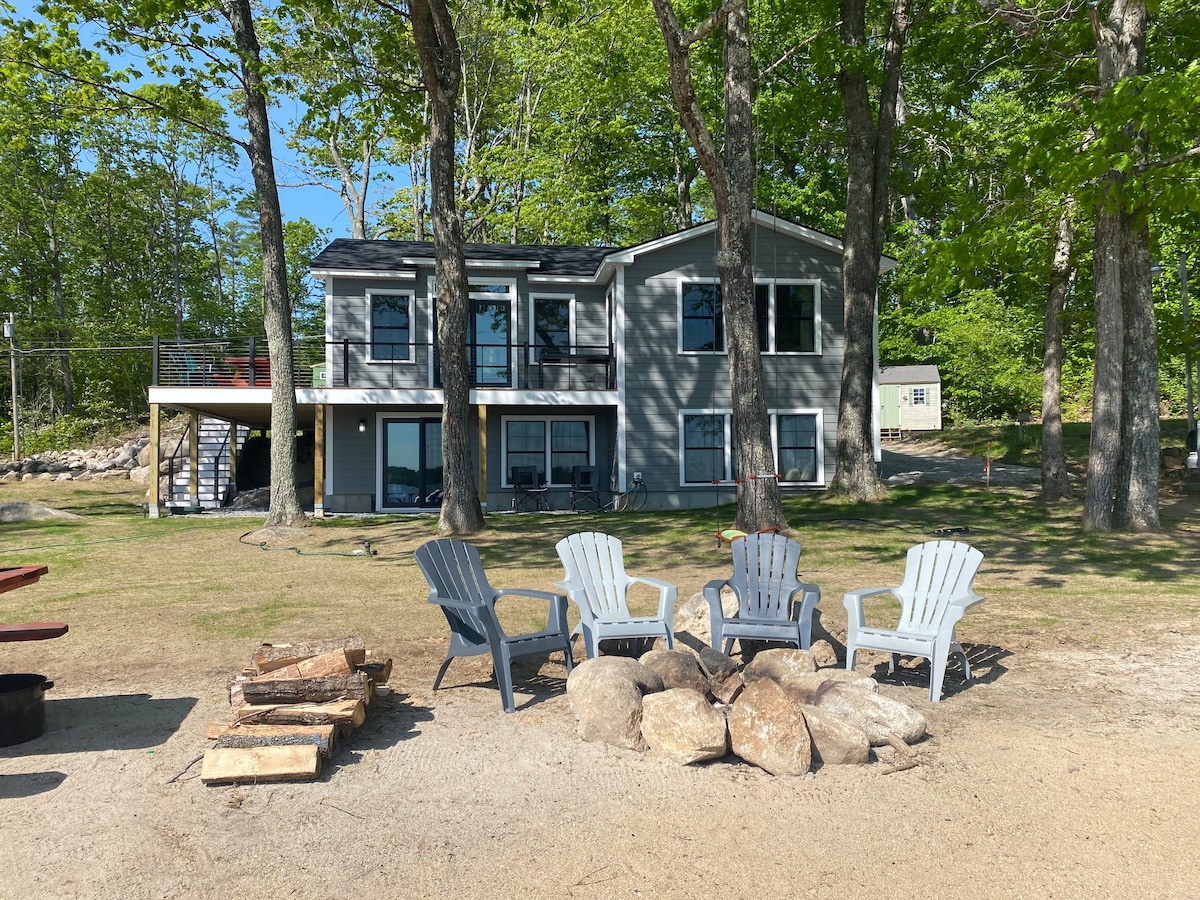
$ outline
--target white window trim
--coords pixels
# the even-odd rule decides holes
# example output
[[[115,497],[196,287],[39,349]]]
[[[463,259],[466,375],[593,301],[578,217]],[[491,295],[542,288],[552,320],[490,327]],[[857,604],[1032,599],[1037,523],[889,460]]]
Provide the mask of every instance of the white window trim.
[[[724,469],[719,484],[724,485],[733,484],[732,475],[732,408],[709,408],[707,409],[684,409],[678,411],[678,434],[677,441],[679,461],[679,487],[694,488],[704,485],[704,482],[691,482],[686,480],[685,451],[685,416],[721,416],[723,420],[723,455]]]
[[[596,465],[596,429],[594,416],[572,416],[568,415],[552,416],[524,415],[501,416],[501,445],[500,450],[503,467],[501,487],[512,488],[511,475],[507,465],[508,454],[507,447],[507,426],[510,421],[537,421],[546,423],[545,436],[545,450],[547,465],[547,478],[552,477],[551,455],[552,451],[550,423],[562,421],[581,422],[588,423],[588,449],[589,465]],[[557,483],[547,481],[547,487],[569,487],[570,483]]]
[[[683,348],[683,297],[685,284],[720,284],[720,278],[702,277],[679,277],[676,281],[676,315],[677,351],[678,355],[701,356],[727,355],[727,344],[723,319],[723,297],[722,300],[722,332],[723,342],[721,350],[688,350]]]
[[[755,280],[755,287],[763,285],[768,287],[768,325],[767,350],[762,351],[763,356],[819,356],[822,352],[821,336],[822,332],[821,304],[822,300],[822,282],[818,279],[767,278]],[[795,285],[799,286],[810,285],[814,290],[814,351],[779,351],[775,349],[776,331],[776,292],[774,288],[778,285]]]
[[[415,363],[415,293],[410,287],[397,290],[369,290],[365,291],[366,315],[366,323],[367,363],[372,364],[401,365],[411,365]],[[373,296],[397,296],[406,298],[408,303],[409,330],[408,359],[387,359],[374,357]]]
[[[803,485],[824,484],[824,435],[823,410],[819,408],[786,408],[769,410],[770,426],[774,466],[779,467],[780,451],[778,444],[778,417],[784,415],[815,416],[816,438],[816,454],[814,478],[810,481],[784,481],[780,472],[780,485]]]
[[[535,323],[535,313],[537,300],[568,300],[568,328],[569,352],[572,356],[576,351],[577,342],[576,335],[576,294],[561,293],[531,292],[528,296],[529,304],[527,326],[530,365],[538,363],[537,354]]]

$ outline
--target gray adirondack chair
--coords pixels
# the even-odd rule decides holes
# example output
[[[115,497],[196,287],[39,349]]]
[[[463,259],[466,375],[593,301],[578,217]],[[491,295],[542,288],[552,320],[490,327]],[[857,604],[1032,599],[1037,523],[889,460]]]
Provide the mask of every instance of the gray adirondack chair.
[[[848,616],[847,649],[847,669],[854,669],[856,652],[860,649],[880,650],[891,654],[889,671],[893,671],[900,655],[917,656],[929,660],[931,666],[930,702],[939,702],[949,654],[960,656],[965,678],[971,680],[970,664],[962,647],[955,639],[955,625],[969,607],[985,599],[972,590],[972,581],[983,558],[980,550],[960,542],[941,540],[923,543],[909,549],[903,583],[897,587],[874,587],[847,592],[843,597]],[[862,604],[865,598],[888,593],[894,595],[902,603],[899,624],[895,630],[867,627]]]
[[[677,592],[676,585],[654,578],[629,576],[624,569],[622,542],[614,536],[593,532],[571,534],[557,543],[556,548],[565,570],[566,580],[556,583],[579,609],[580,621],[572,636],[582,633],[588,658],[597,657],[600,640],[664,637],[668,648],[674,646],[673,613]],[[639,583],[655,588],[659,593],[658,613],[653,616],[634,616],[629,610],[627,596],[631,586]]]
[[[567,599],[564,595],[526,589],[495,589],[487,580],[478,550],[473,546],[457,539],[439,539],[426,543],[415,551],[416,562],[430,587],[429,602],[441,606],[451,629],[450,647],[433,683],[433,690],[437,690],[453,658],[490,653],[505,713],[515,710],[511,669],[513,658],[562,652],[567,673],[572,669],[570,638],[567,628]],[[549,603],[547,627],[544,631],[526,634],[509,635],[504,632],[496,615],[495,604],[499,598],[512,595],[543,599]]]
[[[731,541],[733,573],[730,579],[709,581],[702,592],[709,604],[713,648],[730,654],[734,640],[751,639],[790,642],[805,650],[810,648],[813,611],[820,601],[820,587],[799,580],[797,569],[802,547],[799,543],[780,534],[754,533]],[[731,587],[738,600],[738,610],[734,617],[725,617],[721,601],[721,590],[727,586]]]

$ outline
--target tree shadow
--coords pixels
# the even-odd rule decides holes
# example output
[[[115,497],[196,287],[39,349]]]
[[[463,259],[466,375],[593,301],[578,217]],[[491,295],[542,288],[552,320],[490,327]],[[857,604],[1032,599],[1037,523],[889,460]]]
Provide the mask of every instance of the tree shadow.
[[[198,701],[195,697],[153,698],[148,694],[124,694],[47,700],[45,706],[45,730],[42,735],[24,743],[0,749],[0,758],[112,750],[146,749],[161,746],[176,732]]]

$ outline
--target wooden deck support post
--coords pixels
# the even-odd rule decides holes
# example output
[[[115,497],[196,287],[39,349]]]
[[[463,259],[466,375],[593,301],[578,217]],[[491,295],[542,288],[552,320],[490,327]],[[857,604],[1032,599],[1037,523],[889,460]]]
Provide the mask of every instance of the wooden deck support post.
[[[159,518],[161,514],[160,479],[161,437],[160,406],[155,403],[150,403],[150,447],[146,515],[151,518]]]
[[[314,508],[313,513],[314,517],[322,517],[324,513],[325,444],[325,432],[326,410],[325,404],[319,404],[314,408]]]
[[[200,418],[199,413],[193,410],[189,414],[189,442],[188,446],[189,464],[189,507],[194,510],[199,508],[199,440]]]
[[[487,475],[487,407],[481,403],[478,407],[479,458],[480,479],[478,489],[478,494],[481,505],[486,511],[488,494],[487,486],[488,482]]]
[[[232,487],[235,493],[237,489],[237,477],[238,445],[237,445],[239,430],[238,422],[230,420],[228,437],[229,453],[229,482],[226,489],[226,499],[230,496],[228,487]]]

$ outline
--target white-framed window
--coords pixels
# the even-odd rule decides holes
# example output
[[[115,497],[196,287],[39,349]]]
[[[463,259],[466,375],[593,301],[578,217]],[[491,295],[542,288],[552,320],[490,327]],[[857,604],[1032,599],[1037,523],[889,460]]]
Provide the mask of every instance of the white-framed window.
[[[821,410],[777,410],[771,413],[771,429],[776,469],[782,483],[816,483],[821,481],[823,464],[822,417]]]
[[[913,387],[911,393],[913,406],[924,406],[928,404],[926,387]]]
[[[680,484],[685,486],[733,481],[736,477],[732,435],[732,412],[728,410],[684,410],[679,413]],[[776,470],[782,483],[821,483],[823,466],[822,417],[821,410],[775,410],[770,413],[770,426]]]
[[[502,418],[502,456],[504,460],[503,487],[511,487],[511,474],[514,467],[532,467],[537,470],[539,482],[555,486],[569,486],[572,482],[572,474],[575,466],[595,466],[595,430],[594,417],[540,417],[508,416]]]
[[[679,415],[680,481],[682,485],[708,484],[731,481],[733,477],[731,410],[682,410]]]
[[[768,282],[755,284],[755,294],[760,352],[772,354],[795,353],[814,354],[820,352],[820,281],[785,280],[775,279]]]
[[[679,306],[679,353],[724,353],[726,348],[720,283],[715,279],[681,279],[678,284]]]
[[[368,292],[366,296],[369,346],[369,360],[387,362],[412,360],[412,312],[413,292]]]
[[[575,346],[575,296],[570,294],[539,294],[530,294],[529,313],[529,333],[530,361],[535,363],[546,356],[561,357],[569,356]]]

